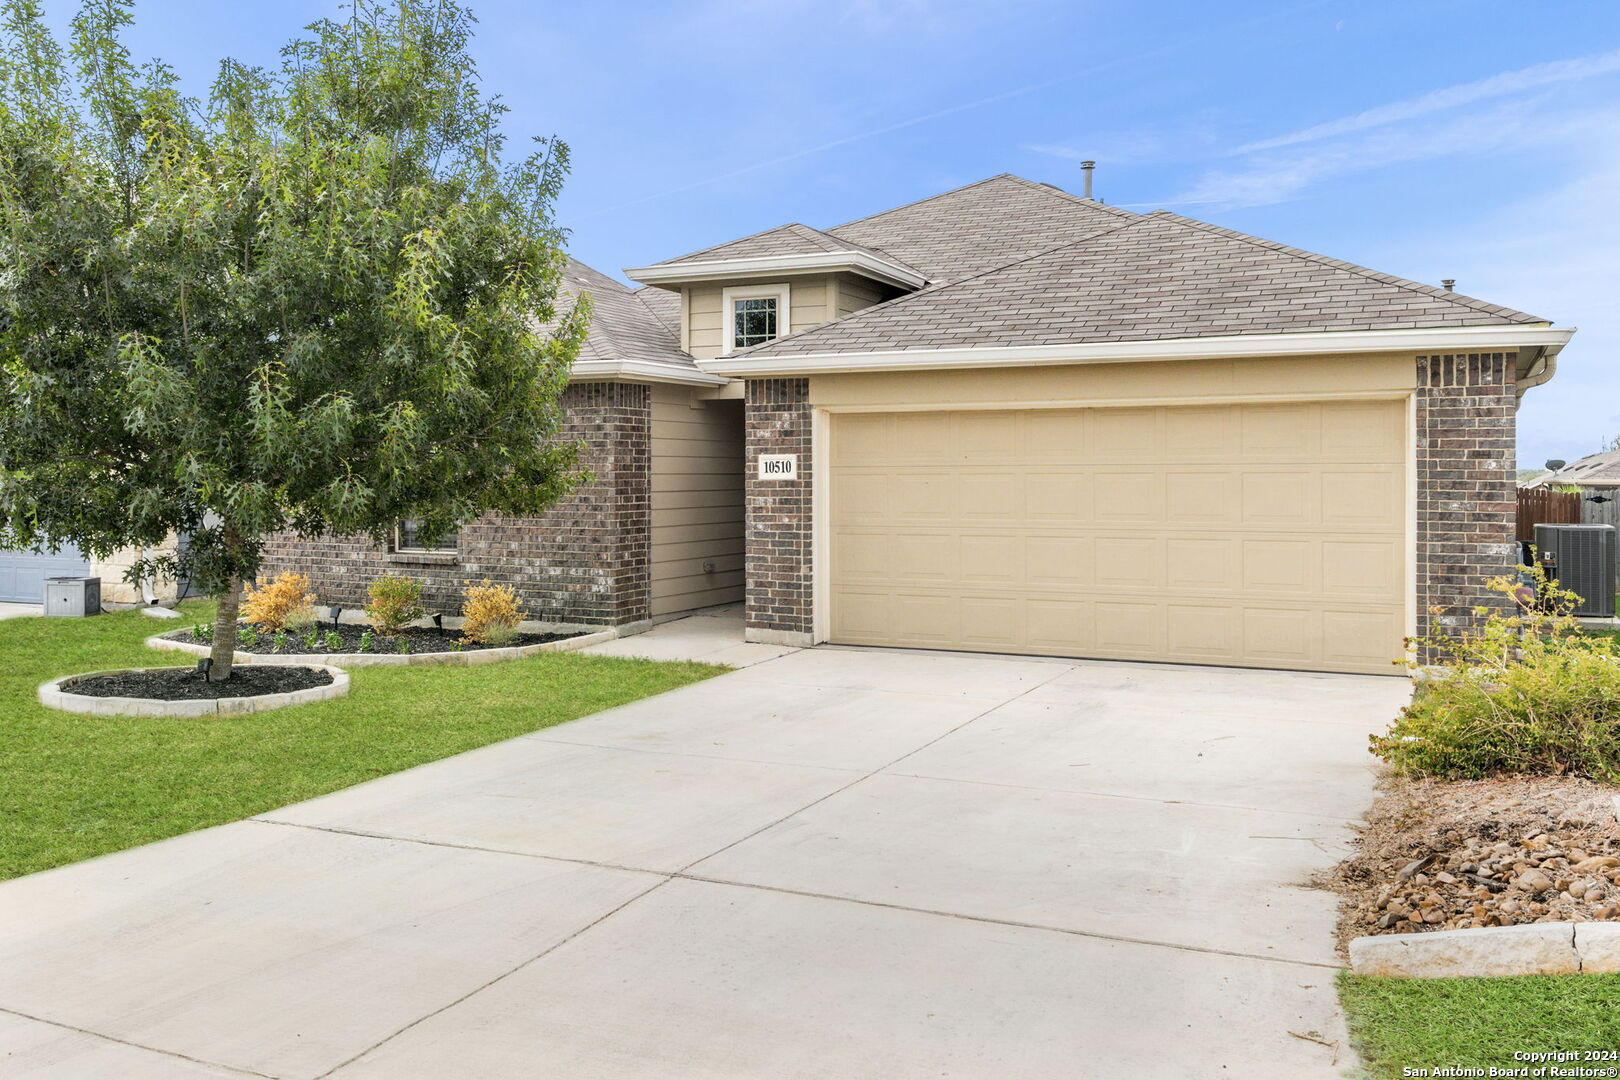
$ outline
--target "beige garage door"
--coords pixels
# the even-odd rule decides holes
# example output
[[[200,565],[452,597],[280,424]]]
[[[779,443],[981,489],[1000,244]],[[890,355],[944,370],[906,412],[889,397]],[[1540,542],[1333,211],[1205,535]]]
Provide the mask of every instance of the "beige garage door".
[[[844,643],[1394,674],[1406,622],[1406,411],[1399,401],[1188,407],[832,414],[829,433],[830,637]]]

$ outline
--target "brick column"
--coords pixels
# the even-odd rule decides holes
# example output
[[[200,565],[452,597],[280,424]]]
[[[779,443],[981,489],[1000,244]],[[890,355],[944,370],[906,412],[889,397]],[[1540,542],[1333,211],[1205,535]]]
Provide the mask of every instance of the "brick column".
[[[745,425],[746,579],[746,638],[751,641],[796,645],[813,643],[812,486],[813,472],[811,431],[812,417],[806,378],[748,380],[746,386]],[[797,454],[797,478],[793,480],[759,480],[757,462],[761,454]]]
[[[1417,611],[1419,636],[1467,629],[1483,621],[1472,612],[1475,607],[1500,608],[1508,602],[1483,588],[1485,579],[1510,572],[1518,560],[1515,539],[1516,476],[1515,469],[1516,356],[1512,353],[1473,353],[1417,356]]]

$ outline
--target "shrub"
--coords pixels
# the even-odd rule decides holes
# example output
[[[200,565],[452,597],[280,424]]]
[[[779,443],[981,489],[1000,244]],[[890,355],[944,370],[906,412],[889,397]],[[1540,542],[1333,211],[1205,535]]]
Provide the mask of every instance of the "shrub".
[[[1402,772],[1452,779],[1477,778],[1501,772],[1579,775],[1612,782],[1620,779],[1620,659],[1613,638],[1584,636],[1570,614],[1579,599],[1550,581],[1539,567],[1519,569],[1533,580],[1538,598],[1511,614],[1477,609],[1487,619],[1482,628],[1468,633],[1438,636],[1416,642],[1440,658],[1387,735],[1371,737],[1371,750]],[[1507,576],[1486,583],[1491,590],[1510,597],[1525,590],[1519,581]]]
[[[256,587],[248,586],[242,604],[241,619],[267,632],[313,625],[317,617],[315,609],[316,598],[305,575],[289,571],[278,575],[273,581],[259,580]]]
[[[524,618],[522,607],[513,589],[506,585],[493,585],[486,579],[479,585],[470,585],[465,589],[462,613],[464,620],[462,635],[465,641],[489,645],[503,645],[517,637],[517,626]]]
[[[364,610],[382,636],[393,637],[409,623],[426,614],[420,604],[423,588],[419,582],[404,576],[385,574],[372,581],[368,591],[368,602]]]

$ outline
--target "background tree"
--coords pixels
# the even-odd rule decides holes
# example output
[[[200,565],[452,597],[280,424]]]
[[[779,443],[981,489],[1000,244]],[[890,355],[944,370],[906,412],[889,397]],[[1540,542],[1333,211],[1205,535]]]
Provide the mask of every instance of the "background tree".
[[[38,0],[0,0],[0,547],[71,542],[99,558],[120,547],[158,545],[174,530],[191,535],[186,566],[141,564],[135,574],[178,569],[220,598],[211,678],[228,678],[241,583],[255,574],[265,538],[274,532],[368,534],[382,543],[399,517],[418,518],[430,539],[485,511],[537,514],[577,483],[577,446],[560,441],[559,397],[589,320],[584,305],[557,310],[563,252],[550,209],[568,167],[565,144],[545,139],[523,160],[504,161],[500,100],[481,95],[469,49],[470,11],[442,0],[355,1],[346,20],[318,22],[283,49],[279,71],[223,61],[206,102],[186,98],[164,64],[134,65],[118,36],[130,21],[129,0],[88,0],[74,20],[66,53],[44,25]]]

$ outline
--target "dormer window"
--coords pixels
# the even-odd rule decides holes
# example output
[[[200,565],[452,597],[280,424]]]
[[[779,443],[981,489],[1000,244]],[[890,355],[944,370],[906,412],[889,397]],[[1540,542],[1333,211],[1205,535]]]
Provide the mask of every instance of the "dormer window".
[[[785,284],[733,287],[723,290],[723,309],[726,319],[726,353],[773,341],[789,331],[789,286]]]

